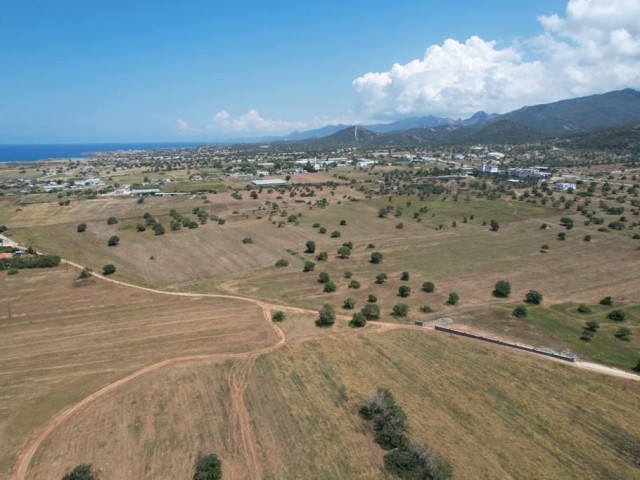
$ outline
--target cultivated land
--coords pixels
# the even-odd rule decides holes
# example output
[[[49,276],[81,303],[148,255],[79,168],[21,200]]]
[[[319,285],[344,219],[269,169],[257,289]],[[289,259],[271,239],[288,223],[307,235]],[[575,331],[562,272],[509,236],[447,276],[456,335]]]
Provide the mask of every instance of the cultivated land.
[[[629,371],[638,362],[640,333],[640,266],[637,191],[605,192],[600,182],[589,197],[484,181],[439,181],[440,193],[425,195],[415,169],[394,166],[371,169],[340,168],[333,173],[296,174],[286,189],[249,189],[246,182],[226,179],[217,192],[143,199],[109,196],[74,196],[67,206],[56,193],[0,197],[0,222],[18,242],[100,271],[107,262],[118,266],[110,279],[163,290],[169,295],[93,278],[80,283],[75,265],[0,275],[0,290],[9,303],[0,305],[0,386],[0,478],[5,478],[13,464],[13,478],[59,478],[80,462],[103,469],[101,480],[127,478],[189,478],[198,453],[216,452],[222,459],[226,478],[389,478],[382,467],[383,451],[373,443],[369,427],[357,415],[358,404],[377,386],[389,387],[408,414],[413,437],[434,448],[453,464],[456,478],[635,478],[640,470],[640,382],[607,377],[536,357],[412,327],[413,321],[452,317],[454,326],[539,346],[571,350],[583,358]],[[184,170],[155,172],[138,167],[119,172],[109,168],[110,182],[174,179],[163,187],[195,192],[223,182],[219,170],[201,170],[203,181]],[[383,322],[352,330],[347,319],[371,300],[374,294]],[[542,306],[529,306],[529,318],[517,319],[510,314],[531,288],[544,294]],[[195,208],[208,212],[210,220],[194,229],[170,230],[171,213],[197,221]],[[325,302],[334,306],[339,318],[332,328],[316,328],[317,309]],[[147,212],[166,227],[165,235],[136,231]],[[587,320],[599,320],[601,327],[589,343],[579,339]],[[491,294],[496,281],[503,279],[511,283],[511,296],[500,300]],[[317,277],[328,272],[337,290],[327,294]],[[337,250],[345,241],[354,243],[349,258],[338,258]],[[284,310],[288,317],[276,327],[269,319],[274,310]],[[408,304],[408,317],[392,317],[393,305]],[[623,323],[605,319],[614,308],[626,312]],[[619,171],[609,179],[612,185],[632,183]],[[621,326],[630,329],[629,342],[613,336]],[[599,202],[624,207],[624,212],[608,213]],[[456,306],[445,304],[450,291],[461,296]],[[426,280],[436,284],[433,294],[420,291]],[[348,296],[357,303],[354,311],[341,307]],[[315,254],[304,252],[307,239],[316,242]],[[380,264],[369,262],[372,251],[384,254]],[[111,234],[121,237],[117,247],[106,246]],[[401,285],[412,288],[406,299],[397,295]],[[597,305],[604,296],[613,296],[613,306]],[[216,298],[197,295],[225,294],[247,298]],[[302,272],[305,261],[316,262],[312,272]],[[560,224],[563,216],[573,219],[570,230]],[[380,285],[374,279],[383,271],[389,278]],[[589,305],[591,313],[578,313],[579,304]],[[622,228],[603,228],[624,218]],[[489,229],[491,219],[499,223],[498,232]],[[289,266],[275,267],[278,259],[287,259]],[[77,233],[77,224],[86,223],[86,232]],[[315,259],[324,250],[328,260]]]

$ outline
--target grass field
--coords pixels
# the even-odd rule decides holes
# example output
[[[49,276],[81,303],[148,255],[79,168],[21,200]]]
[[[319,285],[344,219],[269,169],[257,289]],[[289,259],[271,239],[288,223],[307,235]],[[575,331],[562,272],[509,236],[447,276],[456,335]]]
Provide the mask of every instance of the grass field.
[[[388,479],[382,468],[382,452],[373,442],[368,425],[356,414],[361,401],[377,386],[389,387],[408,415],[413,437],[431,446],[452,462],[456,478],[637,478],[640,466],[640,384],[580,371],[555,362],[439,334],[393,331],[381,333],[371,332],[296,343],[255,360],[223,363],[199,362],[171,367],[134,381],[95,403],[53,433],[37,453],[28,478],[55,479],[78,462],[88,462],[103,470],[103,478],[189,478],[198,452],[216,452],[222,459],[227,478]],[[237,409],[246,410],[246,418],[239,418]]]
[[[5,478],[17,451],[32,434],[63,408],[80,400],[101,387],[144,367],[168,358],[199,354],[241,353],[275,343],[276,339],[260,308],[248,302],[224,299],[185,298],[154,294],[95,280],[81,287],[74,281],[78,270],[60,267],[52,270],[25,270],[14,276],[0,275],[0,365],[0,478]]]

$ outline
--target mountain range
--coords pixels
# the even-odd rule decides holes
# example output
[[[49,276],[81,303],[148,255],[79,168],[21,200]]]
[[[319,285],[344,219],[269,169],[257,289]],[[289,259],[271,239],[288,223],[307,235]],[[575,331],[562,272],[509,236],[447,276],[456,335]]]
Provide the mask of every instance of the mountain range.
[[[603,130],[619,128],[615,133],[616,139],[624,135],[622,127],[640,122],[640,93],[632,88],[611,92],[521,108],[504,114],[488,114],[481,111],[466,119],[454,119],[432,116],[406,118],[387,124],[378,124],[358,126],[338,124],[301,132],[295,132],[276,141],[281,142],[299,142],[310,148],[331,148],[360,145],[369,147],[398,146],[414,146],[427,143],[444,144],[467,143],[518,143],[584,135]]]

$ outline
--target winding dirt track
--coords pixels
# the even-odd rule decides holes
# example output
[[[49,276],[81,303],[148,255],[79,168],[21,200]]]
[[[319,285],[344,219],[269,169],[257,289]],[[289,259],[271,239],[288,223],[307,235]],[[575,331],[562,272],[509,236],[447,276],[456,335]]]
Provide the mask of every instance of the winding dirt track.
[[[186,356],[167,359],[139,370],[98,390],[77,403],[64,410],[50,421],[48,425],[31,438],[17,459],[10,478],[14,480],[25,480],[29,466],[34,455],[42,443],[52,432],[78,412],[86,408],[98,399],[133,380],[147,374],[172,365],[185,362],[209,360],[237,360],[236,364],[232,366],[227,376],[232,402],[233,411],[230,419],[235,425],[233,442],[236,447],[231,472],[232,478],[241,478],[244,470],[248,471],[252,478],[260,478],[260,467],[253,434],[250,423],[250,416],[244,402],[244,393],[251,369],[257,357],[281,348],[286,342],[285,333],[271,319],[271,311],[276,309],[301,313],[317,313],[312,310],[273,304],[250,298],[234,295],[179,292],[170,292],[131,284],[93,273],[95,278],[122,286],[158,294],[188,297],[226,298],[252,303],[261,307],[264,319],[277,336],[277,341],[271,345],[247,352],[234,354],[206,354]],[[601,365],[584,362],[576,362],[568,365],[629,380],[640,381],[640,376]],[[421,327],[381,322],[371,322],[379,327],[379,332],[397,329],[425,330]],[[80,270],[85,267],[72,261],[63,260]],[[554,360],[548,357],[538,357],[541,359]]]

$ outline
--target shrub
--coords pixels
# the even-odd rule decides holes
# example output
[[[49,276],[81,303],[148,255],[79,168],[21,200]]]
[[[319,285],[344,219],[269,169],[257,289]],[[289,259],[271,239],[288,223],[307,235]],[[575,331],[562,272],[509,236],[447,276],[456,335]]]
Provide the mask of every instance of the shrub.
[[[362,307],[361,312],[364,316],[366,320],[374,320],[380,318],[380,309],[378,305],[373,303],[368,303]]]
[[[537,305],[541,303],[543,298],[542,294],[539,292],[534,290],[530,290],[525,296],[525,303],[527,303]]]
[[[355,300],[352,298],[348,298],[343,301],[343,308],[346,309],[350,310],[354,309],[355,305]]]
[[[369,294],[367,300],[370,303],[376,303],[377,301],[377,296],[374,294]]]
[[[213,454],[207,454],[209,455],[199,456],[199,457],[196,463],[196,469],[192,480],[220,480],[222,477],[222,467],[221,462],[217,455]]]
[[[117,218],[112,216],[107,219],[107,223],[108,225],[117,224],[118,222]]]
[[[78,464],[74,469],[63,476],[61,480],[94,480],[96,477],[92,469],[90,464]]]
[[[285,259],[280,259],[276,261],[275,266],[279,268],[286,267],[289,265],[289,261]]]
[[[252,238],[250,237],[246,237],[242,239],[242,243],[245,244],[252,244],[253,242]]]
[[[584,241],[589,242],[590,242],[592,237],[590,236],[592,235],[585,235],[583,239]]]
[[[314,228],[319,228],[320,226],[320,224],[319,223],[315,223],[311,226]]]
[[[107,276],[112,274],[115,273],[116,269],[116,267],[112,264],[106,264],[108,265],[104,265],[102,271],[103,275]]]
[[[586,322],[586,328],[594,332],[598,332],[597,331],[600,327],[600,323],[596,320],[590,320]]]
[[[411,292],[411,291],[410,287],[409,287],[405,285],[399,287],[398,295],[403,298],[405,298],[409,296]]]
[[[19,270],[16,268],[10,268],[7,272],[8,275],[15,275],[19,273]]]
[[[510,294],[511,290],[511,286],[509,282],[505,280],[501,280],[496,283],[493,292],[493,296],[500,298],[507,298]]]
[[[633,370],[637,372],[640,372],[640,359],[639,359],[635,367],[633,367]]]
[[[453,477],[453,469],[449,463],[437,453],[424,445],[412,442],[405,448],[398,448],[386,454],[384,458],[385,469],[400,478],[408,480],[421,479],[447,480]]]
[[[424,305],[420,307],[420,311],[423,313],[430,313],[433,311],[431,307],[428,305]]]
[[[405,271],[401,273],[400,281],[409,281],[410,277],[410,273],[406,271]]]
[[[335,323],[335,312],[332,306],[328,304],[324,304],[322,308],[319,311],[319,317],[316,321],[316,325],[321,327],[330,326]]]
[[[449,295],[449,296],[446,303],[450,305],[455,305],[458,303],[459,299],[459,297],[457,293],[455,292],[451,292]]]
[[[308,240],[305,245],[306,249],[305,252],[308,253],[312,254],[315,253],[316,247],[316,245],[314,241],[310,240]]]
[[[353,275],[351,271],[345,271],[343,275],[344,278],[348,279],[352,278],[352,274]]]
[[[330,293],[336,291],[337,287],[335,283],[332,281],[328,281],[328,282],[324,284],[323,291],[327,293]]]
[[[613,301],[611,296],[607,296],[605,297],[598,302],[602,305],[609,306],[613,305]]]
[[[341,220],[340,221],[340,225],[343,226],[347,225],[347,221],[343,219]]]
[[[406,304],[397,304],[393,306],[392,311],[392,316],[397,317],[406,317],[408,314],[409,310],[409,306]]]
[[[386,281],[387,277],[386,273],[382,273],[384,272],[377,274],[376,277],[375,283],[379,284],[383,284]]]
[[[618,331],[614,334],[616,338],[617,338],[624,341],[630,341],[630,337],[632,333],[630,329],[626,327],[622,327],[617,330]]]
[[[357,280],[351,280],[349,284],[349,288],[355,289],[359,289],[361,285],[359,281]]]
[[[326,283],[330,281],[330,277],[328,273],[326,272],[322,272],[319,274],[318,281],[320,283]]]
[[[607,318],[614,321],[624,321],[625,317],[625,312],[621,310],[617,309],[608,313]]]
[[[78,279],[85,279],[91,277],[91,269],[88,267],[84,267],[81,271],[78,277]]]
[[[282,322],[286,318],[286,314],[282,311],[277,311],[272,314],[272,321],[277,322]]]
[[[354,328],[361,328],[365,326],[366,324],[366,320],[364,315],[360,312],[357,312],[353,314],[352,318],[349,323],[349,327],[350,326]]]
[[[118,236],[114,235],[108,239],[107,244],[110,247],[118,245],[118,244],[120,240]]]
[[[159,223],[156,223],[153,227],[153,231],[155,235],[164,235],[165,231],[165,229],[163,225]]]
[[[383,259],[383,254],[379,252],[374,252],[371,254],[370,261],[371,263],[376,264],[380,264]]]
[[[316,264],[314,262],[310,261],[305,261],[303,269],[303,272],[309,272],[314,270]]]
[[[526,318],[528,314],[526,306],[522,305],[519,305],[514,308],[512,315],[516,318]]]
[[[585,329],[584,329],[580,337],[580,340],[582,340],[586,342],[590,342],[595,334],[595,332],[591,330]]]
[[[490,227],[491,231],[497,232],[499,229],[499,223],[495,220],[491,220],[490,223]]]
[[[422,284],[422,291],[429,293],[434,292],[435,290],[435,286],[433,282],[427,281]]]
[[[81,223],[77,225],[77,232],[80,233],[85,232],[87,227],[86,223]]]
[[[339,238],[341,235],[342,234],[338,231],[333,231],[330,236],[332,237],[330,238]]]
[[[144,232],[146,230],[146,226],[144,224],[140,223],[139,222],[136,226],[136,230],[139,232]]]
[[[328,258],[328,253],[325,251],[321,252],[320,251],[316,257],[316,259],[319,261],[326,261]]]
[[[339,248],[337,253],[339,258],[344,259],[349,257],[351,253],[351,248],[345,245],[344,245]]]
[[[321,234],[325,234],[326,232],[326,228],[324,227],[320,227],[319,229],[319,233]]]
[[[558,240],[564,241],[566,238],[566,234],[565,232],[561,232],[557,234]]]
[[[580,304],[577,309],[578,312],[584,314],[588,314],[592,312],[591,308],[584,304]]]

